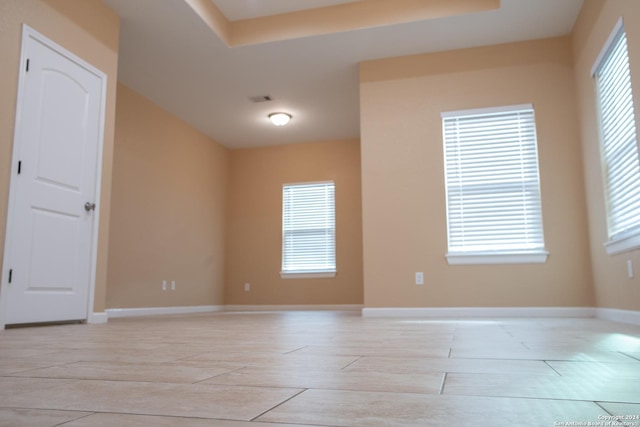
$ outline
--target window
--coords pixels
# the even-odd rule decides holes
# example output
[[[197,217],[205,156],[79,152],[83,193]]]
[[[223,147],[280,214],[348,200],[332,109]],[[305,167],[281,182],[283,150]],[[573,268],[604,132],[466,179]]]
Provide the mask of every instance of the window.
[[[534,113],[532,104],[507,107],[442,113],[447,201],[448,249],[447,257],[449,264],[521,263],[545,262],[547,254],[544,247],[539,181],[537,146]]]
[[[638,150],[635,119],[626,36],[620,19],[593,70],[596,86],[600,132],[602,165],[605,184],[608,234],[609,240],[605,245],[607,252],[613,254],[622,252],[640,247],[640,163]]]
[[[286,278],[309,277],[334,277],[336,272],[335,249],[335,186],[333,182],[293,184],[283,186],[283,248],[281,277]]]

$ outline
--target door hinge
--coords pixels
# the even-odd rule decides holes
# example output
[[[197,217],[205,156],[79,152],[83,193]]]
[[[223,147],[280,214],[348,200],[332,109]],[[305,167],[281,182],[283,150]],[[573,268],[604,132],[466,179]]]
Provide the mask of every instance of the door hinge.
[[[20,174],[21,172],[21,161],[19,161],[18,164],[17,174]]]
[[[8,283],[11,283],[12,281],[12,269],[10,269],[9,272]]]
[[[26,61],[26,72],[30,71],[29,70],[30,61],[28,58]]]

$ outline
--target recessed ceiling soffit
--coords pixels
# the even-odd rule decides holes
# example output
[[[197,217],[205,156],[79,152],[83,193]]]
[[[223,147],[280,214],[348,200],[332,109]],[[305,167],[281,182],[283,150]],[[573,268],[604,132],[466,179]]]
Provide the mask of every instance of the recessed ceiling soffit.
[[[258,44],[362,29],[435,19],[494,10],[500,8],[500,0],[377,0],[359,1],[312,9],[294,11],[286,13],[234,21],[229,21],[212,0],[184,0],[194,11],[227,46],[233,47]]]

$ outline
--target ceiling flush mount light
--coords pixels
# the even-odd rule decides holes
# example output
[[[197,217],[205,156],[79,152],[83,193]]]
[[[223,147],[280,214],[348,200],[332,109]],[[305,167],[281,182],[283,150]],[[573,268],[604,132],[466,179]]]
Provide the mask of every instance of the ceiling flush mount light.
[[[293,117],[289,114],[285,113],[278,112],[280,113],[273,113],[268,116],[270,120],[274,125],[279,126],[283,126],[287,124],[291,119]]]

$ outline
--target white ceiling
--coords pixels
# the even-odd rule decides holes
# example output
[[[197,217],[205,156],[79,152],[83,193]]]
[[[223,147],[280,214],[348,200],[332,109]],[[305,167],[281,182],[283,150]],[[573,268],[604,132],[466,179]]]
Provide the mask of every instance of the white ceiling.
[[[466,15],[253,45],[229,48],[202,21],[183,0],[102,0],[121,16],[119,63],[119,80],[228,148],[239,148],[359,137],[359,98],[358,65],[359,61],[566,35],[570,32],[584,0],[503,0],[499,10]],[[229,19],[247,18],[298,9],[303,0],[214,0]],[[268,122],[267,115],[275,111],[285,111],[293,115],[293,120],[286,127],[276,128]],[[324,6],[348,1],[321,0],[305,0],[304,5]],[[275,100],[267,103],[253,104],[248,97],[268,94]]]

